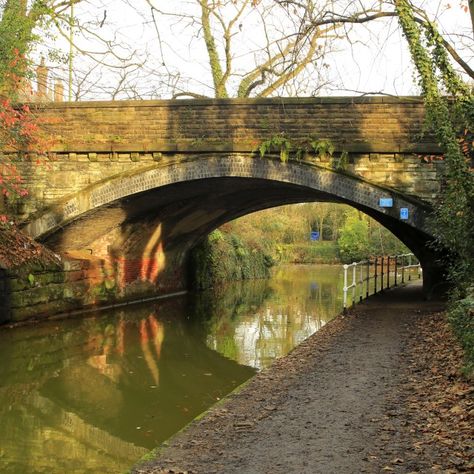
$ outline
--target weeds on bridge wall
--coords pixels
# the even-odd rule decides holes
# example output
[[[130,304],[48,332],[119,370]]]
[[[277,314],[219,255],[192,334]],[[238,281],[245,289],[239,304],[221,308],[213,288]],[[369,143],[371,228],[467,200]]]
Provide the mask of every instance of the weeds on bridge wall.
[[[282,162],[285,162],[292,158],[299,161],[314,156],[325,162],[330,162],[332,168],[338,171],[345,171],[349,163],[349,156],[347,152],[343,150],[340,154],[335,154],[335,146],[332,141],[328,139],[312,138],[311,137],[303,140],[292,141],[283,134],[277,134],[262,142],[258,148],[261,158],[263,158],[269,153],[278,153]]]
[[[451,64],[442,39],[434,23],[428,22],[418,23],[415,18],[413,8],[408,0],[396,0],[395,4],[401,26],[408,43],[411,55],[419,76],[419,84],[425,101],[427,124],[434,132],[444,151],[445,168],[442,192],[432,223],[432,232],[436,239],[436,245],[447,254],[446,264],[453,287],[449,317],[466,351],[467,369],[474,374],[474,358],[473,343],[474,335],[472,290],[474,283],[474,171],[472,167],[473,146],[465,141],[466,133],[474,129],[474,93],[455,72]],[[447,99],[443,92],[447,92],[451,97]]]

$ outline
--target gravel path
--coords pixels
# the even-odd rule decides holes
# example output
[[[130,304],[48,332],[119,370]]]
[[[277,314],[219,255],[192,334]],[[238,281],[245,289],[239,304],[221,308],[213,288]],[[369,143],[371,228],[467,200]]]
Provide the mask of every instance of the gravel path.
[[[170,472],[259,474],[268,473],[347,473],[380,472],[381,467],[374,465],[373,460],[385,443],[390,443],[390,432],[385,439],[380,434],[390,395],[400,382],[399,365],[409,331],[414,327],[413,321],[421,315],[439,310],[441,304],[423,301],[419,283],[407,287],[395,289],[357,306],[348,316],[337,318],[304,342],[284,358],[278,360],[268,369],[258,374],[238,392],[232,394],[222,403],[214,407],[201,419],[194,422],[154,454],[156,458],[133,469],[133,473],[166,473]]]

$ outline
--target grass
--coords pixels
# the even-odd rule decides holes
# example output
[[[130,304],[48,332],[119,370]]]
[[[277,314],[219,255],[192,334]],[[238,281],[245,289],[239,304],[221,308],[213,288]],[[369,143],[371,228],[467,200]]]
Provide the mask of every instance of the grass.
[[[317,241],[315,242],[288,244],[281,245],[281,261],[285,263],[311,264],[332,263],[339,263],[339,259],[337,245],[335,241]]]

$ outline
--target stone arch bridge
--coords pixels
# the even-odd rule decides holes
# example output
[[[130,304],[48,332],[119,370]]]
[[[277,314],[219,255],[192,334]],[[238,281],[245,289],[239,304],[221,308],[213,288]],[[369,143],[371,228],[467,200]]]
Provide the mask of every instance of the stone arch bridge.
[[[440,151],[431,136],[423,133],[424,110],[422,99],[415,97],[332,97],[328,98],[96,102],[67,104],[57,103],[38,106],[37,112],[45,130],[53,139],[51,159],[46,167],[29,166],[29,160],[19,164],[30,190],[30,197],[17,209],[25,231],[56,251],[98,262],[102,278],[111,278],[122,296],[174,290],[186,286],[185,263],[188,250],[204,235],[227,221],[257,210],[290,203],[325,201],[347,203],[372,216],[399,237],[421,259],[427,286],[439,276],[428,244],[430,236],[426,220],[439,191]],[[329,140],[335,148],[333,155],[304,152],[282,163],[276,146],[261,158],[257,150],[263,142],[274,141],[275,137],[284,137],[293,144],[293,151],[312,141]],[[393,208],[380,208],[379,199],[393,198]],[[400,220],[401,207],[409,209],[408,220]]]

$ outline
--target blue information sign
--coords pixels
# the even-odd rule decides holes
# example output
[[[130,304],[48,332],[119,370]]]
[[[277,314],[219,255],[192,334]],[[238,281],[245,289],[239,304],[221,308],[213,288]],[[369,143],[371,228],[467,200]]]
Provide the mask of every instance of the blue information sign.
[[[407,208],[400,208],[400,219],[405,220],[407,220],[409,217],[409,209]]]
[[[318,231],[311,231],[310,235],[310,239],[311,241],[315,241],[319,240],[320,234],[320,232]]]
[[[388,208],[393,207],[393,199],[391,198],[380,198],[379,201],[379,206]]]

